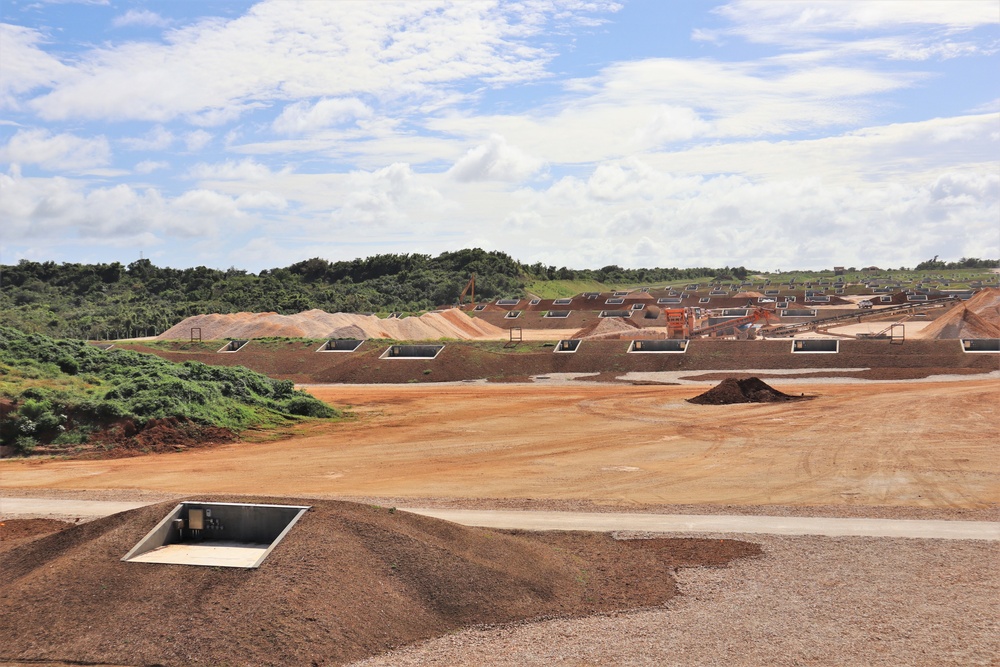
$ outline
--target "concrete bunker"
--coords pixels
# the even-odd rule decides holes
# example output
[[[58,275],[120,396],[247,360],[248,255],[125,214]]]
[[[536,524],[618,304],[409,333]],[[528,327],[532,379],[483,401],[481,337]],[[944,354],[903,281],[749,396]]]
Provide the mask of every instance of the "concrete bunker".
[[[662,340],[633,340],[630,345],[627,351],[629,353],[677,353],[682,354],[686,352],[689,340],[685,339],[666,339]]]
[[[818,339],[794,339],[792,345],[791,352],[796,353],[839,353],[839,339]]]
[[[249,340],[231,340],[216,352],[219,353],[234,353],[239,351],[249,343]]]
[[[572,311],[568,310],[550,310],[545,313],[544,318],[568,318]]]
[[[410,344],[408,345],[393,345],[388,348],[380,355],[379,359],[435,359],[445,347],[444,345],[424,344]]]
[[[507,312],[504,316],[507,319],[516,319],[521,315],[522,311],[518,310],[512,310]]]
[[[310,506],[298,506],[184,501],[178,505],[120,560],[130,562],[244,568],[257,568]]]
[[[365,341],[354,339],[328,339],[316,352],[345,352],[349,353],[358,350]]]
[[[554,350],[555,353],[575,353],[579,348],[582,339],[562,339],[564,340],[559,340]]]
[[[984,339],[961,339],[962,349],[964,353],[1000,353],[1000,338],[988,338]]]
[[[620,318],[630,318],[633,312],[631,309],[629,310],[606,310],[600,311],[599,316],[601,318],[611,318],[615,317]]]

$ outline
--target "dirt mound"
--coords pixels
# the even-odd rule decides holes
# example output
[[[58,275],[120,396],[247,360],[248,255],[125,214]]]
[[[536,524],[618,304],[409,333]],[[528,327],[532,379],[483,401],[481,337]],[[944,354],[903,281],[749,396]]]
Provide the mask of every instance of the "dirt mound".
[[[402,340],[429,340],[443,338],[466,339],[503,338],[505,331],[480,319],[472,318],[457,310],[427,313],[419,317],[381,319],[376,316],[341,313],[330,313],[315,309],[292,315],[281,315],[274,313],[246,313],[198,315],[187,318],[156,338],[164,340],[189,340],[193,329],[200,329],[203,340],[248,339],[271,337],[309,338],[346,337],[343,332],[350,331],[349,336],[362,339],[383,338]]]
[[[275,665],[342,664],[473,624],[504,623],[548,615],[568,616],[661,604],[676,593],[671,570],[677,566],[722,565],[736,558],[761,554],[758,545],[736,541],[673,539],[628,542],[593,533],[541,534],[505,533],[468,527],[384,508],[333,501],[307,501],[313,506],[257,570],[123,563],[118,559],[175,505],[171,501],[72,527],[0,553],[0,599],[0,642],[5,660],[62,660],[122,664],[236,664]],[[292,499],[218,497],[210,500],[300,504]]]
[[[640,327],[629,319],[614,317],[612,318],[603,318],[598,320],[576,332],[571,338],[578,339],[586,338],[593,339],[614,339],[619,338],[622,334],[631,333]]]
[[[937,318],[921,331],[918,337],[924,339],[994,338],[1000,338],[1000,289],[991,288],[980,291],[968,301],[953,308],[945,314]]]
[[[774,389],[757,377],[742,379],[727,378],[714,388],[687,401],[694,404],[723,405],[745,403],[764,403],[801,400],[805,397],[796,397],[785,394]]]
[[[72,523],[51,519],[7,519],[0,522],[0,552],[22,543],[26,540],[42,535],[49,534],[70,527]]]

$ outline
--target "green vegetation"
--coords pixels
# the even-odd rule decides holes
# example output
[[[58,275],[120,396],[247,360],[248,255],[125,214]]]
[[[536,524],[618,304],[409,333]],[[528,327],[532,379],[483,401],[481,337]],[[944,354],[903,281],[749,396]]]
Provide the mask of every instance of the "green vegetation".
[[[794,271],[763,274],[742,267],[650,268],[628,269],[615,265],[583,270],[518,262],[504,253],[470,249],[433,256],[418,254],[390,254],[334,263],[317,258],[254,274],[233,268],[223,271],[203,267],[178,269],[156,267],[147,259],[124,266],[118,263],[88,265],[22,261],[14,266],[0,266],[0,326],[9,326],[28,332],[77,339],[116,339],[158,334],[189,316],[203,313],[268,312],[291,314],[315,308],[333,312],[417,313],[456,302],[470,275],[476,274],[476,299],[523,298],[529,293],[545,298],[569,297],[584,292],[699,283],[742,281],[765,275],[774,282],[794,278],[799,282],[833,276],[833,271]],[[942,262],[935,258],[910,269],[847,268],[845,279],[928,277],[944,273],[969,280],[999,265],[994,259],[963,258],[957,262]]]
[[[86,442],[91,432],[117,422],[130,421],[141,426],[154,419],[175,418],[187,423],[223,428],[238,432],[252,427],[275,426],[299,417],[328,418],[338,416],[339,412],[305,393],[294,389],[293,382],[275,380],[241,367],[215,367],[196,362],[172,363],[153,355],[124,350],[103,351],[79,341],[59,340],[0,326],[0,405],[4,406],[0,420],[0,440],[23,453],[30,453],[37,444],[76,445]]]
[[[223,271],[203,267],[178,269],[156,267],[145,258],[125,266],[118,263],[88,265],[22,261],[14,266],[0,266],[0,325],[53,336],[94,340],[127,338],[158,334],[188,316],[205,313],[268,312],[291,314],[315,308],[333,312],[417,313],[456,302],[470,275],[476,274],[476,298],[486,300],[524,297],[526,285],[533,291],[562,296],[570,289],[563,281],[574,281],[591,288],[705,278],[722,273],[746,275],[745,269],[624,269],[614,265],[597,270],[578,270],[520,263],[504,253],[470,249],[433,256],[420,254],[382,255],[336,263],[316,258],[255,275],[233,268]],[[547,291],[546,283],[560,281]]]

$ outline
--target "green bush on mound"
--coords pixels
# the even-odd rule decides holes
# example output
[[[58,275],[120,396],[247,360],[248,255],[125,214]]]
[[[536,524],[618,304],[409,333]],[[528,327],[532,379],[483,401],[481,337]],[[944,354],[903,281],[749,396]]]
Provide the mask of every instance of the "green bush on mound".
[[[292,382],[272,379],[242,367],[216,367],[190,361],[178,365],[153,355],[124,350],[103,351],[81,341],[59,340],[36,334],[26,334],[15,329],[0,327],[0,399],[5,404],[0,412],[0,439],[23,453],[29,453],[38,443],[75,444],[85,442],[87,433],[120,420],[130,420],[141,426],[154,419],[177,418],[203,425],[239,431],[252,427],[274,425],[292,417],[331,418],[341,413],[304,392],[295,390]]]

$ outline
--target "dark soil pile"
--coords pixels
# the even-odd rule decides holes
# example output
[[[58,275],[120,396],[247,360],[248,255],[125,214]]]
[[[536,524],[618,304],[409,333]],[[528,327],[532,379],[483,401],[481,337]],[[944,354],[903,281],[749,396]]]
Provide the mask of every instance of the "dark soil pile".
[[[715,387],[704,393],[686,400],[691,403],[710,405],[723,405],[745,403],[765,403],[802,400],[807,397],[791,396],[778,391],[756,377],[751,377],[744,379],[727,378]]]
[[[0,552],[22,543],[26,540],[58,531],[73,525],[72,523],[51,519],[9,519],[0,522]]]
[[[82,458],[122,458],[151,453],[173,452],[233,442],[238,440],[237,434],[228,429],[200,424],[182,418],[171,417],[151,420],[140,425],[131,419],[119,420],[98,431],[92,433],[85,445],[39,445],[35,451],[40,454],[70,454]]]
[[[617,541],[604,534],[503,532],[472,528],[384,508],[333,501],[310,501],[313,506],[257,570],[127,563],[118,560],[175,505],[171,501],[68,528],[0,553],[0,662],[58,660],[91,663],[186,665],[201,664],[304,665],[342,664],[469,625],[504,623],[549,616],[572,616],[661,604],[677,593],[671,571],[680,566],[721,566],[736,558],[760,555],[756,544],[727,540],[668,539],[647,541]],[[218,497],[211,500],[299,504],[291,499]]]

